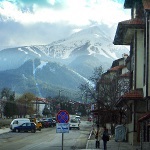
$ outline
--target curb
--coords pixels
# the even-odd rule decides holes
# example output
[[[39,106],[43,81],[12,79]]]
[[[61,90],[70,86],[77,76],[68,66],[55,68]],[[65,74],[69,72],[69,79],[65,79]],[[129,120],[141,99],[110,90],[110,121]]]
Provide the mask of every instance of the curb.
[[[93,128],[90,132],[86,145],[86,149],[88,149],[88,144],[92,134],[93,132]]]

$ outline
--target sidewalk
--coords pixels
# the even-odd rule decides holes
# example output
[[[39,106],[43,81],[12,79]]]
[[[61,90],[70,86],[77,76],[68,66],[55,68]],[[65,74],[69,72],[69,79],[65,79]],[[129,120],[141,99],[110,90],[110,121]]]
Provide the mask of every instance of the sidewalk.
[[[5,132],[10,132],[11,131],[10,128],[6,128],[4,127],[0,129],[0,134],[7,133]]]
[[[116,140],[112,139],[108,141],[107,144],[107,150],[140,150],[140,146],[133,146],[126,142],[116,142],[114,141]],[[95,145],[95,137],[92,133],[90,139],[88,139],[86,147],[86,149],[95,150],[96,150]],[[99,150],[103,150],[103,142],[101,139],[100,144],[100,146]]]

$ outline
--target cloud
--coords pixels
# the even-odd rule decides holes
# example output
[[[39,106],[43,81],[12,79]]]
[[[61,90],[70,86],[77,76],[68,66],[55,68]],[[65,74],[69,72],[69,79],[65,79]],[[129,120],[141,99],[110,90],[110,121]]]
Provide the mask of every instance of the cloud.
[[[64,38],[65,35],[69,35],[72,30],[73,29],[69,26],[68,26],[61,24],[53,24],[39,23],[28,26],[23,26],[23,25],[16,22],[8,21],[6,22],[0,22],[0,44],[1,42],[0,48],[0,50],[2,45],[5,49],[5,47],[10,46],[14,47],[19,46],[24,46],[40,44],[38,45],[47,44],[48,44],[55,40],[61,39]]]
[[[88,26],[94,24],[98,24],[103,26],[105,25],[110,28],[115,28],[118,23],[119,22],[130,18],[130,10],[124,10],[122,0],[0,0],[0,40],[1,46],[15,46],[26,45],[43,44],[47,44],[52,41],[67,37],[71,33]]]
[[[20,0],[10,1],[12,0],[7,1],[3,0],[0,4],[0,13],[3,20],[14,20],[15,22],[19,22],[23,24],[30,24],[42,22],[49,23],[57,23],[64,22],[71,25],[83,26],[91,24],[94,21],[98,23],[103,23],[107,25],[111,26],[118,22],[123,18],[127,19],[130,14],[128,10],[128,12],[124,11],[123,6],[123,5],[115,1],[111,0]]]

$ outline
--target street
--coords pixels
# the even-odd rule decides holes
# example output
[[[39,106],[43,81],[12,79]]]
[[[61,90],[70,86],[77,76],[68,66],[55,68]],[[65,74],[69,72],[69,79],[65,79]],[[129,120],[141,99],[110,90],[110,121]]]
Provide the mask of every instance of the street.
[[[61,150],[62,148],[62,133],[56,133],[56,127],[52,127],[54,128],[45,128],[41,130],[43,131],[38,131],[35,133],[29,133],[31,132],[25,133],[20,133],[10,132],[2,134],[0,134],[0,149],[3,150],[13,150],[11,149],[18,150],[48,150],[52,149],[57,150]],[[73,129],[68,132],[70,133],[64,133],[63,148],[64,150],[79,149],[84,149],[86,146],[87,139],[89,135],[91,128],[92,124],[90,122],[86,121],[81,121],[80,128],[80,130]]]

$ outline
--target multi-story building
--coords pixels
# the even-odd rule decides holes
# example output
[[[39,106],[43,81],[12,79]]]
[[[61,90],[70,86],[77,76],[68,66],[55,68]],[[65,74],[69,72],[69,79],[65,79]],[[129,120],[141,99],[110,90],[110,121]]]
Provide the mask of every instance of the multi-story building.
[[[116,109],[116,108],[115,104],[124,93],[129,92],[129,78],[130,76],[129,71],[126,66],[125,62],[128,56],[128,54],[123,54],[123,57],[114,61],[112,64],[111,68],[109,69],[104,73],[102,75],[97,83],[96,89],[98,94],[97,103],[96,109],[95,109],[91,111],[98,115],[97,116],[98,123],[101,125],[105,125],[107,123],[111,124],[111,126],[113,126],[119,122],[121,123],[123,122],[123,118],[121,121],[121,118],[119,114],[122,114],[122,110]]]
[[[118,25],[113,43],[116,45],[130,45],[130,55],[126,62],[128,68],[130,72],[130,91],[121,96],[117,104],[118,107],[126,108],[127,112],[127,119],[126,123],[127,131],[127,139],[129,143],[133,145],[141,143],[141,149],[145,150],[150,149],[150,66],[150,11],[150,0],[125,0],[124,5],[124,9],[131,9],[131,19],[124,21],[118,23]]]

